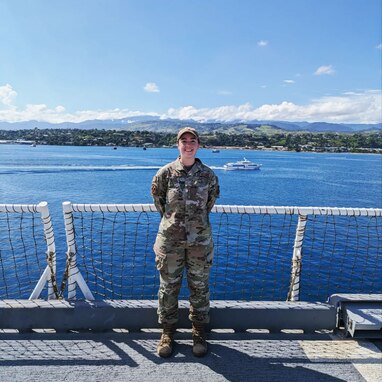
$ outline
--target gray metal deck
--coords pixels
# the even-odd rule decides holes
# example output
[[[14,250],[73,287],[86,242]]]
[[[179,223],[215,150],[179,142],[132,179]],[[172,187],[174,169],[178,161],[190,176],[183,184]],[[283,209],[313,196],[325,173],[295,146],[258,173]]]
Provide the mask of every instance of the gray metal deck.
[[[162,359],[156,355],[156,347],[159,336],[159,330],[138,333],[108,332],[55,333],[51,332],[15,333],[0,332],[0,381],[5,382],[22,382],[45,381],[50,382],[137,381],[141,382],[150,381],[207,381],[273,381],[350,381],[381,381],[382,371],[382,358],[381,347],[382,343],[351,339],[327,333],[304,334],[300,333],[281,333],[277,334],[256,332],[235,333],[227,330],[209,333],[209,352],[206,357],[200,359],[193,356],[191,350],[191,330],[184,330],[176,334],[176,344],[173,356],[168,359]]]
[[[335,294],[329,297],[329,303],[337,308],[338,312],[338,321],[337,326],[343,326],[347,334],[355,338],[378,338],[382,339],[382,294]]]
[[[188,303],[181,300],[179,328],[175,338],[176,344],[173,356],[168,359],[161,359],[156,353],[156,347],[160,334],[156,318],[156,301],[132,301],[0,300],[0,382],[67,381],[71,382],[118,381],[214,381],[361,381],[380,382],[382,378],[382,340],[368,340],[349,337],[346,328],[336,329],[338,316],[336,303],[331,304],[298,302],[254,302],[212,301],[210,330],[208,334],[209,352],[206,357],[199,359],[192,356],[190,323],[187,317]]]
[[[53,329],[57,331],[74,330],[96,330],[127,329],[131,332],[146,329],[158,328],[157,315],[157,301],[150,300],[7,300],[0,300],[0,329],[19,329],[23,330],[36,329]],[[248,329],[266,329],[272,332],[278,332],[284,329],[300,329],[306,332],[312,332],[318,329],[325,329],[332,330],[336,328],[336,308],[332,305],[326,303],[267,301],[255,301],[251,302],[237,301],[216,301],[211,301],[210,314],[211,320],[209,327],[213,329],[232,329],[236,331],[244,331]],[[179,301],[179,328],[190,328],[190,323],[188,318],[189,306],[189,301]]]

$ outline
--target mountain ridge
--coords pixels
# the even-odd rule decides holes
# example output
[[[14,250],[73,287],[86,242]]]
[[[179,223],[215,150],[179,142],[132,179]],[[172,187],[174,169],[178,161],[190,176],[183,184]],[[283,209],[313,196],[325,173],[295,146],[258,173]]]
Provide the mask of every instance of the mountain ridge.
[[[202,133],[211,133],[216,132],[238,134],[248,133],[255,130],[261,126],[269,126],[276,130],[295,132],[301,131],[306,132],[328,132],[349,133],[378,131],[382,130],[382,123],[372,124],[357,124],[318,122],[297,122],[281,121],[259,120],[245,121],[239,120],[227,122],[217,121],[200,122],[193,120],[163,119],[151,116],[140,116],[127,118],[111,120],[88,120],[81,122],[73,122],[53,123],[40,121],[10,122],[0,122],[0,130],[24,130],[37,128],[42,129],[86,129],[113,130],[146,131],[174,133],[180,128],[186,126],[196,127]]]

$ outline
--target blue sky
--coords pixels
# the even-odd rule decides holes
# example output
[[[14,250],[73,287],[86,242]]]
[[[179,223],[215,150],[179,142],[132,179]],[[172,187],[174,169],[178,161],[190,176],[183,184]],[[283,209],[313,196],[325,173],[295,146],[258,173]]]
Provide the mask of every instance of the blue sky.
[[[381,75],[382,71],[381,0],[67,0],[0,0],[0,121],[38,120],[51,122],[80,121],[91,119],[117,119],[149,114],[166,118],[194,119],[201,121],[259,120],[316,121],[352,123],[382,123]]]

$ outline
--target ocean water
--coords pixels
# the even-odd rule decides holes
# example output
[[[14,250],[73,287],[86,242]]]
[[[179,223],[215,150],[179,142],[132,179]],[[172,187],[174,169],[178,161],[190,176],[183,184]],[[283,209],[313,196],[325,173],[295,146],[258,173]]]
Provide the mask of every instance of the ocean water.
[[[200,149],[198,155],[203,162],[214,169],[220,180],[221,194],[218,204],[358,207],[382,208],[382,155],[354,154],[308,153],[232,150],[222,150],[218,154],[206,149]],[[35,203],[43,200],[48,202],[52,207],[66,200],[76,203],[151,203],[150,182],[157,169],[177,157],[178,149],[163,149],[119,148],[115,150],[109,147],[84,147],[0,145],[0,203]],[[260,171],[226,171],[222,169],[223,163],[239,160],[244,157],[262,165]]]
[[[158,168],[175,159],[179,152],[174,148],[158,149],[95,147],[84,147],[0,145],[0,204],[20,203],[25,204],[33,204],[47,200],[52,217],[57,245],[62,253],[65,243],[65,238],[62,214],[62,202],[67,201],[74,203],[152,203],[150,192],[151,180]],[[374,208],[382,208],[382,156],[361,154],[305,153],[235,150],[221,150],[218,154],[206,149],[200,149],[198,156],[204,163],[213,168],[219,179],[221,191],[221,195],[216,204],[232,205],[299,206]],[[240,160],[244,157],[254,162],[262,164],[261,171],[226,171],[222,168],[225,163]],[[309,289],[320,288],[319,280],[314,278],[315,268],[319,260],[313,259]],[[279,278],[276,264],[272,274],[263,275],[266,282]],[[283,265],[283,271],[288,279],[290,260]],[[374,268],[379,261],[377,257],[371,260]],[[248,266],[239,263],[237,271]],[[381,281],[377,281],[376,289],[380,288]],[[248,276],[248,283],[251,283],[252,275]],[[320,259],[327,262],[332,259]],[[233,258],[232,261],[243,261]],[[284,261],[281,257],[278,262]]]

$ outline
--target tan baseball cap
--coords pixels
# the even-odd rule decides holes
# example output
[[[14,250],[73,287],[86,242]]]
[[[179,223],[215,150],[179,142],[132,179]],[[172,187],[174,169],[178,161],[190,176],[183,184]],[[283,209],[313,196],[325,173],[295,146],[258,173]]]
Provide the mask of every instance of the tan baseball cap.
[[[199,143],[199,135],[197,131],[194,128],[190,127],[185,127],[180,130],[179,131],[177,135],[177,141],[179,141],[183,134],[188,133],[194,135],[197,139]]]

